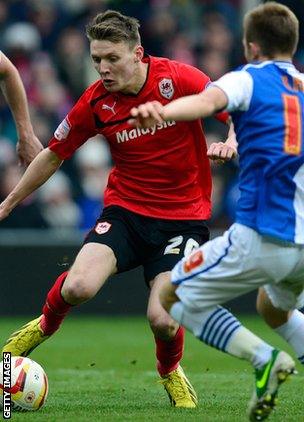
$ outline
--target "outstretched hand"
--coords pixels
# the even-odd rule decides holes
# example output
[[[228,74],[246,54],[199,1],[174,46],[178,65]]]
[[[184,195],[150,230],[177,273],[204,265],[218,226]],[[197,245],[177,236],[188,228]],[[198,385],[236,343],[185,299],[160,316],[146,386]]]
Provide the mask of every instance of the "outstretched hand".
[[[219,143],[212,143],[209,147],[207,152],[207,156],[212,160],[223,162],[229,161],[237,156],[237,151],[235,147],[222,142],[217,142]]]
[[[128,120],[128,123],[133,126],[141,128],[148,128],[160,123],[160,125],[163,121],[163,105],[157,101],[151,101],[153,102],[148,102],[137,107],[133,107],[130,112],[132,118]]]
[[[20,164],[21,164],[27,167],[34,159],[39,153],[39,152],[43,150],[43,146],[35,135],[25,138],[20,138],[16,146],[16,150],[19,158]]]

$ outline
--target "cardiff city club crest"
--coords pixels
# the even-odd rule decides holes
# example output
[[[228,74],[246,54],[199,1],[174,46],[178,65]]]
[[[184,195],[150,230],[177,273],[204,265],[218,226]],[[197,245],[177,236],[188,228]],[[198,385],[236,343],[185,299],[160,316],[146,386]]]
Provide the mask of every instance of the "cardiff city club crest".
[[[96,233],[100,235],[108,232],[112,226],[113,225],[107,222],[100,222],[96,224],[95,229]]]
[[[171,79],[165,79],[167,78],[163,79],[159,82],[159,87],[160,93],[163,97],[167,99],[171,99],[174,93],[174,89],[173,84]]]

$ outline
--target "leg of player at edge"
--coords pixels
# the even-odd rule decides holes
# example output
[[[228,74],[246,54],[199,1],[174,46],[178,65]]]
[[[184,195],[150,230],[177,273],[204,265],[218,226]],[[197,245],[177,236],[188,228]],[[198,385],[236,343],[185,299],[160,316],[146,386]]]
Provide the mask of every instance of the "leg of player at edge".
[[[39,317],[31,321],[12,334],[7,341],[2,352],[10,352],[15,356],[26,356],[40,344],[57,331],[60,325],[65,317],[74,305],[78,305],[85,302],[94,297],[111,274],[116,273],[116,259],[112,251],[108,246],[94,243],[90,243],[83,246],[69,272],[62,273],[57,279],[47,295],[46,301],[43,307],[43,314]]]
[[[274,307],[267,294],[264,288],[260,288],[257,299],[257,311],[264,319],[267,324],[290,345],[293,349],[300,363],[304,366],[304,314],[300,311],[296,309],[291,311],[287,311]]]
[[[291,357],[286,353],[278,350],[269,345],[246,328],[230,313],[230,319],[226,321],[231,328],[229,337],[227,337],[228,330],[223,330],[223,324],[216,322],[221,320],[221,312],[226,310],[218,306],[200,311],[196,307],[193,313],[193,309],[186,307],[175,294],[176,288],[169,279],[162,285],[160,292],[160,301],[162,305],[172,317],[195,335],[198,339],[207,344],[231,355],[250,362],[254,368],[255,372],[255,386],[253,394],[248,407],[248,414],[251,421],[262,420],[267,419],[277,403],[277,395],[280,384],[287,380],[290,375],[296,373],[295,368],[295,364]],[[225,342],[217,341],[222,338],[225,338]],[[212,337],[210,334],[210,327],[212,324]]]
[[[17,356],[27,356],[38,346],[58,330],[63,320],[73,306],[83,303],[93,297],[103,285],[109,276],[116,272],[116,261],[112,251],[106,245],[86,244],[78,255],[70,271],[62,273],[57,279],[47,295],[46,301],[43,307],[43,314],[25,325],[11,335],[4,346],[3,351],[8,351]],[[196,393],[179,364],[182,357],[184,345],[184,329],[177,324],[164,310],[158,300],[159,286],[164,280],[169,278],[169,272],[161,274],[151,282],[151,292],[148,309],[148,318],[155,337],[157,361],[157,367],[165,389],[173,406],[183,408],[194,408],[197,404],[197,398]]]
[[[168,395],[172,406],[182,408],[192,408],[196,407],[198,402],[196,393],[193,387],[185,375],[180,363],[183,355],[184,345],[184,328],[180,326],[172,318],[164,309],[161,305],[159,299],[159,292],[162,285],[165,281],[170,279],[170,272],[166,272],[158,275],[154,280],[150,282],[151,291],[149,299],[147,314],[151,329],[154,335],[156,346],[157,369],[161,378],[161,381]]]

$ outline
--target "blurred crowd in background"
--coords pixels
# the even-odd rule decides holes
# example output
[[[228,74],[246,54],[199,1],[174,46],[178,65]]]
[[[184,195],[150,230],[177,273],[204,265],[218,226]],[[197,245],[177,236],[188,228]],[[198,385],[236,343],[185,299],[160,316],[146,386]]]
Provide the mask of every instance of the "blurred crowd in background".
[[[229,70],[244,63],[241,41],[241,23],[245,0],[125,0],[0,0],[0,48],[18,68],[27,92],[33,126],[36,134],[45,147],[58,125],[85,89],[99,77],[92,66],[84,28],[87,22],[98,13],[111,8],[136,17],[140,20],[143,45],[148,54],[172,58],[198,67],[214,80]],[[23,202],[1,226],[8,228],[68,228],[86,231],[93,226],[101,211],[102,195],[112,163],[106,143],[100,136],[90,140],[76,152],[72,159],[66,161],[59,171],[36,193]],[[224,165],[212,164],[213,178],[213,216],[209,226],[223,229],[233,220],[238,191],[236,186],[238,169],[237,160]],[[19,180],[24,170],[18,164],[15,152],[16,134],[13,120],[5,101],[1,97],[0,102],[0,201],[8,194]],[[208,119],[205,124],[208,143],[224,140],[227,132],[225,126],[213,119]],[[290,6],[303,23],[304,8],[299,0],[280,1]],[[304,71],[304,50],[299,49],[296,56],[296,66]],[[300,46],[304,46],[303,28],[301,28]],[[259,3],[252,1],[252,6]]]

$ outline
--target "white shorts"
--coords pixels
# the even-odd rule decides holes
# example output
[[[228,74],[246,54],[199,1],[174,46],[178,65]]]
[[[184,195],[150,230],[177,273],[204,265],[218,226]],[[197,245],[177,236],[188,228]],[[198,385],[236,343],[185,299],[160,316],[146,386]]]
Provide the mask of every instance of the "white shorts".
[[[260,235],[251,228],[236,223],[232,225],[230,229],[221,236],[204,244],[189,256],[180,261],[172,270],[172,283],[178,286],[176,291],[177,295],[184,304],[194,310],[203,310],[228,301],[255,289],[264,286],[269,297],[275,307],[285,310],[304,307],[304,246],[281,242]]]

